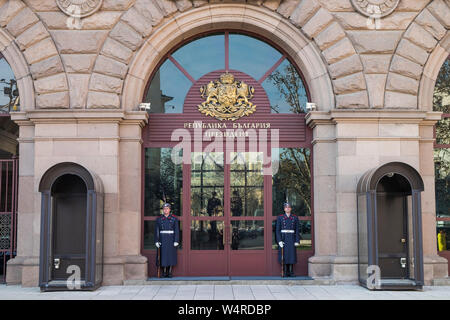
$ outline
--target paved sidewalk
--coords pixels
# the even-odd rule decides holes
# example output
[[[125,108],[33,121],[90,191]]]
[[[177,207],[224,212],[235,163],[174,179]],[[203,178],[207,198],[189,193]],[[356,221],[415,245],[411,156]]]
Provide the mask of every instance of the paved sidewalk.
[[[371,291],[356,285],[335,285],[331,286],[309,285],[148,285],[126,286],[104,286],[93,292],[53,292],[41,293],[39,288],[23,288],[19,286],[12,286],[0,285],[0,300],[111,300],[331,300],[450,300],[450,286],[436,286],[424,287],[423,291]]]

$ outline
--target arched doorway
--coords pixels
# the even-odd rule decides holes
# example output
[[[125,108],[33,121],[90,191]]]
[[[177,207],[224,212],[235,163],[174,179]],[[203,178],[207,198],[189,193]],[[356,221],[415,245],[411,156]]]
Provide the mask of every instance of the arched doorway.
[[[421,176],[415,169],[406,163],[396,162],[390,162],[368,171],[359,179],[357,188],[358,222],[358,246],[359,280],[362,285],[374,289],[421,289],[424,283],[421,194],[424,190],[424,184]],[[371,280],[369,276],[369,270],[374,267],[379,269],[377,284],[371,287]]]
[[[83,167],[77,164],[68,162],[58,164],[47,170],[40,181],[39,190],[42,194],[41,201],[40,274],[39,285],[43,291],[76,289],[83,290],[92,290],[98,288],[102,281],[103,247],[103,188],[101,182],[98,178]]]
[[[143,101],[150,103],[149,122],[143,133],[144,140],[143,149],[142,254],[149,258],[149,276],[155,275],[154,223],[161,211],[162,203],[166,201],[172,204],[174,214],[179,216],[182,233],[178,264],[173,275],[209,276],[279,275],[274,234],[274,222],[278,214],[282,213],[282,203],[287,199],[293,203],[293,213],[299,216],[303,238],[298,253],[297,275],[307,275],[307,259],[313,255],[313,227],[311,130],[305,126],[306,103],[309,99],[309,93],[301,73],[284,51],[267,40],[250,33],[225,30],[203,35],[183,42],[162,59],[151,77]]]

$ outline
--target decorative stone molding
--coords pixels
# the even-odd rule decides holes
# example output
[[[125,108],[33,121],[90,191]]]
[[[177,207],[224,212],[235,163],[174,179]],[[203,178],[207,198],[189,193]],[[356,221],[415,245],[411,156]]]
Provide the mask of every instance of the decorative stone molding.
[[[426,110],[432,110],[432,97],[434,89],[434,85],[438,72],[446,58],[450,52],[450,47],[449,43],[450,36],[448,19],[446,19],[450,14],[450,8],[447,1],[441,0],[434,0],[429,3],[417,16],[407,29],[399,43],[396,49],[390,65],[386,83],[385,98],[385,108],[391,108],[395,109],[404,108],[408,108]]]
[[[9,63],[17,81],[19,91],[22,111],[24,109],[34,109],[35,105],[35,95],[32,77],[30,75],[30,70],[24,55],[17,46],[9,35],[0,27],[0,52],[5,58],[8,63]]]
[[[76,18],[81,18],[86,17],[93,14],[99,10],[104,0],[56,0],[58,7],[67,15]]]
[[[392,13],[397,7],[400,1],[401,0],[350,0],[356,10],[363,15],[372,18],[381,18],[386,16]]]
[[[166,20],[164,24],[153,30],[150,36],[136,53],[125,79],[122,96],[122,108],[129,110],[133,109],[140,103],[151,72],[168,50],[185,38],[206,30],[223,29],[224,25],[233,28],[241,28],[252,31],[272,39],[287,51],[301,69],[311,90],[311,97],[322,110],[329,110],[335,107],[334,100],[333,86],[328,73],[327,66],[322,60],[320,51],[313,42],[287,20],[282,18],[277,14],[269,10],[250,5],[240,4],[219,4],[212,6],[204,6],[187,11]],[[125,45],[121,39],[114,36],[114,40],[118,41]],[[91,82],[90,95],[94,94]],[[321,28],[317,33],[321,33],[325,28]],[[88,108],[91,107],[88,99]],[[104,74],[103,70],[97,71]],[[127,47],[132,49],[131,44]]]

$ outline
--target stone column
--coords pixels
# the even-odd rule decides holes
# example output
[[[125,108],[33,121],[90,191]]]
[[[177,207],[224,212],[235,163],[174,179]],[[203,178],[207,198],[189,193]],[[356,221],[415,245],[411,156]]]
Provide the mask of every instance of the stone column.
[[[308,260],[308,275],[314,278],[322,278],[331,277],[332,273],[332,265],[337,252],[337,236],[336,195],[336,158],[335,135],[335,126],[329,118],[329,112],[310,112],[306,118],[307,123],[313,130],[313,156],[314,210],[314,233],[315,255]]]
[[[119,159],[118,163],[119,185],[118,183],[119,192],[117,202],[118,208],[117,213],[113,213],[109,214],[108,238],[112,240],[107,249],[105,257],[105,263],[104,284],[108,285],[119,284],[129,284],[141,282],[147,280],[147,258],[141,255],[141,244],[142,232],[141,226],[142,220],[141,216],[142,182],[142,128],[146,124],[147,112],[127,112],[125,119],[120,124],[119,131],[120,139],[118,145],[118,149]]]
[[[6,280],[7,284],[21,284],[28,287],[38,285],[39,269],[40,212],[35,210],[37,204],[34,168],[35,153],[34,136],[35,125],[26,118],[24,112],[16,112],[11,114],[11,118],[19,125],[19,152],[20,156],[19,163],[18,207],[17,236],[17,257],[8,261]]]
[[[140,255],[141,223],[140,209],[141,189],[141,130],[147,119],[147,114],[143,112],[126,113],[121,110],[36,110],[27,112],[15,113],[11,116],[20,126],[19,210],[18,229],[18,256],[8,263],[8,283],[26,286],[37,286],[39,275],[41,196],[38,189],[43,174],[54,165],[63,162],[74,162],[97,174],[104,187],[104,254],[103,284],[123,284],[127,280],[145,280],[147,268],[146,259]]]
[[[433,133],[436,120],[440,120],[440,115],[436,116],[436,112],[429,115],[430,120],[422,122],[419,128],[421,138],[419,143],[420,153],[420,172],[424,181],[424,191],[421,196],[422,204],[423,236],[424,272],[425,285],[429,285],[440,282],[448,276],[448,263],[446,259],[437,254],[436,218],[435,187],[434,154],[434,137]]]
[[[309,275],[313,277],[329,277],[338,282],[358,282],[357,222],[356,189],[359,178],[367,171],[385,163],[396,161],[407,163],[416,169],[421,175],[425,184],[425,190],[422,194],[423,249],[426,285],[434,279],[446,277],[447,263],[436,252],[436,223],[434,197],[433,126],[439,117],[438,113],[413,110],[341,110],[336,109],[329,112],[312,112],[307,115],[307,124],[314,129],[314,209],[315,232],[315,255],[309,259]]]

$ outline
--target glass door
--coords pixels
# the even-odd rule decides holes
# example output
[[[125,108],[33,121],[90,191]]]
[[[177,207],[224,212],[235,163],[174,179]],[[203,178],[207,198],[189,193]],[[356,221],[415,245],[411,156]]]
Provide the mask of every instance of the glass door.
[[[223,152],[192,152],[191,157],[190,182],[190,233],[189,274],[194,276],[263,275],[265,271],[265,244],[264,229],[265,224],[263,158],[263,152],[229,152],[225,161]]]
[[[251,275],[256,276],[265,274],[266,268],[265,243],[269,244],[269,241],[265,241],[265,224],[263,158],[263,152],[231,152],[229,165],[230,197],[229,201],[230,207],[230,211],[228,229],[230,233],[228,237],[228,243],[230,247],[229,259],[230,267],[230,275]]]
[[[228,265],[227,260],[228,246],[226,246],[225,217],[225,177],[224,152],[191,152],[191,160],[190,179],[191,183],[190,192],[190,251],[188,256],[189,262],[189,274],[195,276],[224,276],[228,275]]]

